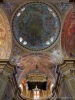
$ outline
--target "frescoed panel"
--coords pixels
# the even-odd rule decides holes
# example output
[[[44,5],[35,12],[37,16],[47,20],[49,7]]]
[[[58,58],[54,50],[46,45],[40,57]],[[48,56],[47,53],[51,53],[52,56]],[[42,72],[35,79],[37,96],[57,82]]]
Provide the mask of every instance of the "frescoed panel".
[[[44,73],[51,78],[52,78],[52,76],[56,77],[55,74],[55,68],[57,64],[57,62],[54,57],[52,57],[46,54],[40,53],[29,53],[31,54],[27,54],[23,56],[21,56],[23,57],[19,59],[16,63],[17,67],[16,66],[17,74],[16,78],[18,79],[18,77],[20,81],[20,79],[25,77],[27,73],[34,72],[36,69],[37,67],[38,69],[40,72],[40,73]]]
[[[12,43],[11,36],[10,27],[8,21],[8,20],[3,10],[1,8],[0,11],[0,59],[8,59],[10,56],[12,44],[11,41]]]
[[[65,1],[61,2],[55,3],[55,5],[62,15],[63,14],[68,10],[68,9],[71,5],[71,3],[69,2],[63,2]]]
[[[73,8],[68,14],[65,20],[63,27],[62,34],[62,39],[61,37],[62,41],[62,47],[64,54],[68,56],[69,57],[75,57],[75,11],[74,13]]]
[[[7,2],[3,4],[2,4],[4,8],[5,8],[9,15],[10,14],[11,15],[12,14],[14,10],[18,5],[19,4],[15,3],[9,1]]]

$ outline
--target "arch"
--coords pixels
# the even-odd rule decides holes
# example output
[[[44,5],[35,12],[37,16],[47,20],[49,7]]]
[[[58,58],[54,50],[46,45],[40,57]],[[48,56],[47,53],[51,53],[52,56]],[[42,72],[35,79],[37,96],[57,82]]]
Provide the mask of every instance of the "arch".
[[[7,16],[6,15],[2,8],[0,8],[0,59],[9,59],[11,53],[12,45],[12,39],[10,27]]]
[[[57,60],[55,60],[54,56],[43,53],[28,53],[30,54],[26,54],[19,59],[17,63],[17,66],[20,66],[18,67],[17,68],[17,80],[19,84],[21,81],[26,75],[28,73],[31,71],[34,71],[36,68],[36,64],[38,67],[38,69],[44,73],[54,81],[53,79],[56,77],[55,74],[56,67],[58,63]]]
[[[75,43],[74,45],[75,41],[75,13],[73,9],[71,9],[69,13],[68,13],[64,22],[64,25],[63,26],[61,40],[62,48],[64,55],[64,56],[71,57],[75,57]]]

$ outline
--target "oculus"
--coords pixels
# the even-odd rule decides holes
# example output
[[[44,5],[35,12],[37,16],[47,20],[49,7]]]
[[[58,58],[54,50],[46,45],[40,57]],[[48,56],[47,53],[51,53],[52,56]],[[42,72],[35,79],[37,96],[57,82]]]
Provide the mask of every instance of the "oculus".
[[[59,35],[60,31],[60,21],[58,16],[54,9],[48,5],[43,3],[37,2],[39,3],[34,2],[32,3],[28,3],[24,5],[19,9],[18,10],[15,14],[13,19],[12,26],[13,31],[14,35],[15,39],[16,37],[17,42],[18,42],[24,47],[28,49],[36,51],[45,49],[51,46],[57,39]]]

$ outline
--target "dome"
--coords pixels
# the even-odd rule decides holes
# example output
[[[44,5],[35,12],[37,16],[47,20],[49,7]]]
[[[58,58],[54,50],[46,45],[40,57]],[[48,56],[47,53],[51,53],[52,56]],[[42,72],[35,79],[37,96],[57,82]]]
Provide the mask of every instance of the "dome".
[[[33,3],[28,3],[24,5],[19,9],[18,10],[15,14],[15,16],[14,16],[12,24],[14,36],[18,43],[20,43],[20,45],[30,50],[34,50],[36,51],[45,49],[51,46],[57,39],[59,35],[60,29],[60,22],[59,18],[57,14],[53,8],[48,5],[43,3],[38,3],[40,2],[36,3],[37,2]]]

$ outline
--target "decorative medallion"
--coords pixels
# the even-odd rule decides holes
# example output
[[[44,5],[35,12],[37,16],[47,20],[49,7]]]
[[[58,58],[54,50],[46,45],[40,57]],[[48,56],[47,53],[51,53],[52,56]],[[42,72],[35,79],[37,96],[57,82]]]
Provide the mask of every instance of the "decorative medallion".
[[[24,47],[28,49],[36,51],[45,49],[51,46],[57,39],[59,35],[60,29],[60,22],[59,18],[57,14],[54,9],[49,6],[49,5],[42,3],[29,3],[25,5],[20,8],[15,14],[15,16],[14,16],[12,25],[14,36],[19,43]]]

